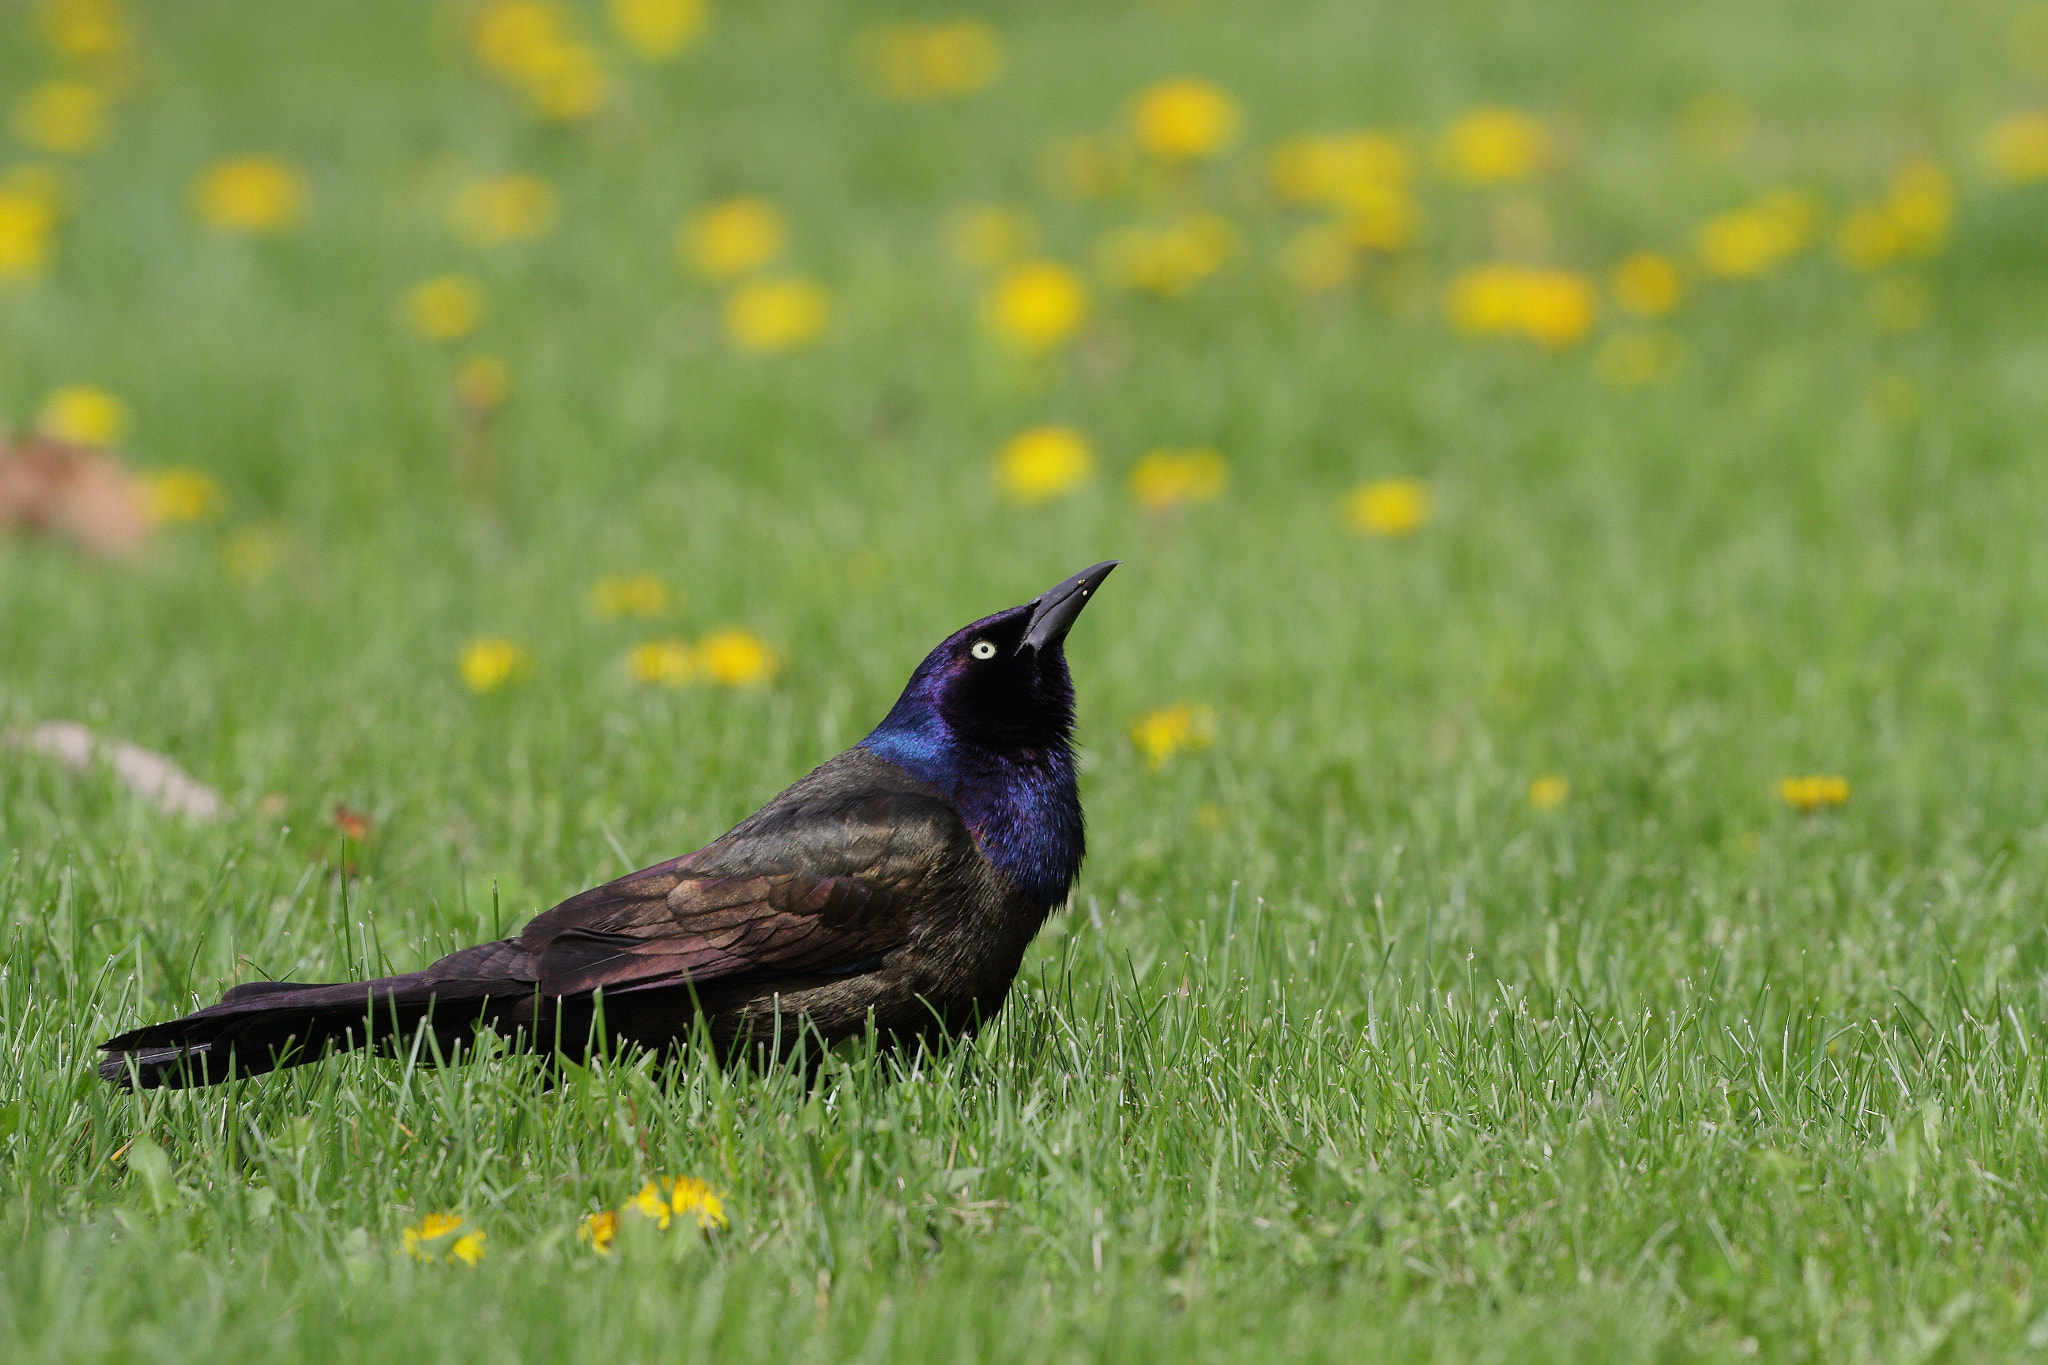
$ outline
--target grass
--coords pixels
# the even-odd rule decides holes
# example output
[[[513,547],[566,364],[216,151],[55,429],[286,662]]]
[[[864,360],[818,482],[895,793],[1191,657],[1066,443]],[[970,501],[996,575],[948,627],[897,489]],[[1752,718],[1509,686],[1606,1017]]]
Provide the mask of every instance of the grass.
[[[0,301],[0,408],[22,425],[58,384],[103,384],[132,408],[137,462],[209,470],[229,493],[224,523],[171,529],[136,563],[100,564],[43,542],[0,543],[0,722],[71,718],[167,752],[229,797],[228,819],[189,826],[35,758],[0,753],[0,1353],[13,1360],[568,1359],[1916,1359],[2048,1348],[2048,1121],[2048,768],[2048,561],[2039,463],[2048,198],[1984,178],[1971,151],[1992,118],[2040,97],[2003,52],[2012,10],[1819,3],[1673,12],[1586,4],[995,6],[1009,67],[986,94],[936,109],[883,104],[848,74],[866,6],[734,2],[677,68],[616,67],[614,104],[587,128],[544,128],[474,68],[454,19],[410,5],[303,4],[271,20],[214,2],[142,10],[135,77],[105,150],[75,163],[75,203],[49,277]],[[1108,554],[1127,561],[1073,637],[1091,861],[990,1037],[917,1067],[842,1054],[822,1080],[611,1064],[544,1081],[531,1060],[485,1055],[448,1069],[358,1057],[209,1092],[126,1096],[93,1078],[93,1043],[255,973],[331,980],[409,966],[512,926],[593,880],[699,845],[868,728],[931,642]],[[1558,353],[1451,334],[1437,302],[1448,269],[1485,256],[1492,223],[1540,207],[1562,264],[1594,272],[1638,246],[1686,254],[1697,219],[1789,182],[1853,203],[1916,154],[1951,167],[1959,207],[1929,326],[1894,336],[1870,325],[1863,280],[1812,249],[1761,282],[1701,282],[1670,324],[1690,350],[1676,377],[1623,393],[1598,378],[1598,338]],[[1085,263],[1095,232],[1150,209],[1051,197],[1037,179],[1046,142],[1113,124],[1133,90],[1184,72],[1220,81],[1244,106],[1247,146],[1197,187],[1243,225],[1238,265],[1179,302],[1107,291],[1070,359],[1020,366],[976,332],[977,277],[944,261],[945,214],[974,200],[1030,207],[1052,255]],[[1425,244],[1334,297],[1301,299],[1270,267],[1286,218],[1257,199],[1257,151],[1289,131],[1373,123],[1427,131],[1486,101],[1538,110],[1569,142],[1565,167],[1524,191],[1430,189]],[[723,347],[715,291],[676,274],[674,224],[710,196],[743,188],[786,205],[793,263],[834,289],[833,330],[811,350],[762,358]],[[311,178],[307,222],[278,238],[225,239],[190,222],[184,187],[214,157],[285,154]],[[766,689],[636,687],[622,658],[641,639],[753,629],[786,659]],[[553,236],[480,254],[450,240],[440,206],[465,175],[539,171],[564,200]],[[1088,432],[1104,470],[1076,496],[1029,510],[996,497],[987,454],[1019,427],[1052,419]],[[730,1230],[579,1247],[577,1221],[665,1173],[702,1176],[724,1194]],[[450,372],[471,350],[503,354],[514,377],[490,496],[465,491],[451,463]],[[1132,507],[1121,478],[1146,448],[1210,442],[1232,462],[1226,497],[1162,522]],[[404,290],[450,269],[476,275],[491,303],[477,338],[436,349],[394,320]],[[1412,539],[1357,538],[1336,511],[1346,489],[1388,475],[1427,479],[1437,511]],[[1216,743],[1152,768],[1126,738],[1140,714],[1180,702],[1214,708]],[[585,603],[598,572],[659,572],[684,599],[662,622],[599,621]],[[1758,133],[1729,159],[1690,160],[1675,129],[1701,93],[1753,108]],[[477,1267],[412,1264],[400,1232],[436,1210],[462,1211],[489,1236]],[[491,696],[464,691],[455,658],[484,634],[522,641],[532,674]],[[1807,771],[1847,777],[1847,806],[1800,817],[1774,784]],[[224,573],[223,545],[253,528],[281,548],[261,582]],[[50,64],[14,27],[0,60],[11,90]],[[337,801],[374,819],[361,848],[333,829]],[[1571,782],[1555,812],[1526,800],[1540,773]]]

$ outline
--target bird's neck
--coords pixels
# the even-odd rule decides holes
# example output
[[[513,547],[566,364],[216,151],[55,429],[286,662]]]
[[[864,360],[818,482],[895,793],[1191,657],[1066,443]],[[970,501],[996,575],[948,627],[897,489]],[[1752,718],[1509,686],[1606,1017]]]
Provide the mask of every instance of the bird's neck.
[[[862,747],[944,793],[951,800],[980,850],[1042,914],[1064,901],[1080,866],[1085,849],[1085,837],[1072,751],[1063,739],[1040,749],[1000,753],[960,741],[936,714],[909,720],[893,716],[861,742]]]

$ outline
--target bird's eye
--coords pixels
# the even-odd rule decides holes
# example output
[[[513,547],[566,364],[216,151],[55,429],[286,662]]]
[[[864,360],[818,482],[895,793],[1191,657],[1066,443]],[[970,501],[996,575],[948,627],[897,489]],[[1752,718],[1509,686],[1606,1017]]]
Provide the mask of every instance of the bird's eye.
[[[997,652],[996,646],[991,642],[985,639],[975,641],[970,648],[970,653],[975,659],[986,660],[994,657]]]

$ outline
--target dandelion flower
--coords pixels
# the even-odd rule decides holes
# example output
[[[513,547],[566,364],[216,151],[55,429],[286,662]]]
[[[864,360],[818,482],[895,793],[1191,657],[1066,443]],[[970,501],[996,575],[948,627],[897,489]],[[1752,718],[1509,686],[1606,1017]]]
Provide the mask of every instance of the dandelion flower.
[[[118,443],[128,427],[128,410],[120,399],[105,390],[90,386],[73,386],[56,390],[46,399],[37,419],[38,431],[53,439],[83,446],[110,447]]]
[[[584,1216],[579,1223],[577,1231],[578,1241],[588,1245],[600,1256],[609,1256],[619,1228],[619,1215],[616,1211],[606,1210]]]
[[[985,325],[1001,339],[1029,355],[1047,352],[1071,337],[1088,313],[1088,293],[1080,279],[1070,268],[1053,261],[1038,260],[1023,263],[1009,269],[999,278],[983,303]]]
[[[1452,279],[1445,299],[1452,326],[1461,331],[1479,334],[1519,334],[1555,349],[1578,342],[1591,328],[1597,312],[1597,296],[1592,282],[1575,272],[1536,268],[1498,262],[1467,268]]]
[[[1411,535],[1427,522],[1430,508],[1427,485],[1416,479],[1387,479],[1368,483],[1353,490],[1344,501],[1345,518],[1354,530],[1364,534],[1387,537]]]
[[[730,1222],[724,1211],[722,1199],[706,1182],[692,1177],[678,1177],[669,1186],[669,1200],[672,1211],[678,1218],[694,1218],[699,1228],[706,1230],[727,1228]]]
[[[2000,179],[2017,183],[2048,178],[2048,112],[2030,111],[2009,116],[1994,126],[1982,141],[1980,154],[1987,168]]]
[[[1090,478],[1094,458],[1089,446],[1079,432],[1064,426],[1040,426],[1023,431],[1004,444],[996,464],[996,481],[1003,494],[1014,502],[1029,505],[1054,500],[1071,494]]]
[[[747,195],[724,199],[686,221],[678,232],[677,251],[685,267],[710,280],[727,279],[761,267],[776,257],[784,247],[785,231],[780,209],[763,197]]]
[[[1937,164],[1922,160],[1902,166],[1894,175],[1885,207],[1898,231],[1902,250],[1908,256],[1925,257],[1936,255],[1946,243],[1953,212],[1954,191],[1947,175]]]
[[[527,671],[530,666],[530,659],[525,650],[512,641],[502,638],[483,638],[471,642],[463,649],[460,659],[460,671],[464,682],[472,691],[483,694],[496,690]]]
[[[1663,317],[1673,311],[1683,299],[1684,283],[1677,266],[1668,256],[1656,251],[1637,251],[1623,258],[1615,267],[1610,278],[1610,292],[1621,311],[1645,318]]]
[[[774,353],[810,343],[822,334],[830,318],[830,296],[821,285],[802,277],[788,276],[750,280],[739,285],[728,299],[724,314],[725,330],[731,343],[742,350]]]
[[[194,209],[206,225],[223,231],[264,232],[280,230],[297,222],[303,213],[306,191],[303,177],[297,169],[277,157],[258,155],[221,160],[200,174],[194,185]]]
[[[1134,745],[1154,770],[1161,768],[1176,754],[1208,747],[1213,740],[1214,716],[1210,708],[1182,705],[1172,706],[1146,714],[1132,724],[1130,732]]]
[[[1771,271],[1780,261],[1804,248],[1817,224],[1821,210],[1810,196],[1795,190],[1779,190],[1763,196],[1752,205],[1713,216],[1701,224],[1697,232],[1697,246],[1702,261],[1712,273],[1729,278],[1757,278]]]
[[[219,481],[204,471],[188,468],[172,468],[144,473],[138,480],[146,517],[153,524],[187,523],[210,519],[219,515],[225,505],[225,493]]]
[[[458,401],[472,413],[487,413],[503,405],[510,395],[511,379],[509,367],[502,358],[493,354],[483,353],[466,357],[455,372],[454,387]]]
[[[1810,812],[1825,807],[1836,807],[1845,804],[1849,798],[1850,788],[1845,778],[1832,775],[1811,775],[1783,778],[1777,788],[1780,798],[1794,809],[1801,812]]]
[[[1522,111],[1500,107],[1481,107],[1462,116],[1446,130],[1439,148],[1440,159],[1449,175],[1472,186],[1527,180],[1545,166],[1554,154],[1549,131],[1541,121]]]
[[[1002,53],[1000,38],[993,26],[980,19],[962,19],[949,22],[889,25],[869,31],[861,43],[861,58],[877,88],[888,97],[909,102],[926,102],[975,94],[990,85],[1001,71]]]
[[[14,129],[21,142],[44,151],[76,154],[95,148],[104,140],[110,97],[104,88],[76,79],[60,79],[42,82],[29,90],[15,107]]]
[[[1404,141],[1390,134],[1366,131],[1336,134],[1297,136],[1278,145],[1268,158],[1268,174],[1276,196],[1285,203],[1333,205],[1361,186],[1404,188],[1413,176],[1412,158]]]
[[[997,206],[980,205],[962,209],[949,219],[945,232],[949,255],[963,264],[981,267],[1001,266],[1022,256],[1030,247],[1034,233],[1029,219],[1018,212]]]
[[[591,608],[601,617],[610,618],[625,616],[651,618],[661,616],[670,607],[670,596],[667,587],[658,576],[647,573],[628,575],[606,575],[595,580],[590,593]]]
[[[687,644],[679,639],[671,638],[647,642],[635,647],[628,659],[629,670],[635,681],[646,684],[657,684],[676,687],[691,681],[697,676],[697,662]]]
[[[1141,92],[1134,102],[1131,115],[1132,133],[1140,149],[1165,162],[1184,162],[1214,157],[1234,140],[1239,122],[1238,108],[1230,96],[1213,83],[1192,79],[1177,79],[1156,84]]]
[[[772,678],[779,666],[778,656],[765,642],[744,629],[727,628],[710,633],[699,640],[693,654],[694,668],[712,681],[725,686],[742,687],[760,685]]]
[[[459,238],[472,246],[489,247],[508,241],[534,239],[545,235],[555,224],[559,203],[553,187],[542,177],[530,174],[514,174],[474,181],[459,191],[450,209],[450,222]]]
[[[613,30],[630,50],[643,61],[656,62],[676,56],[699,41],[709,18],[709,7],[705,0],[610,0],[608,15]]]
[[[50,237],[56,221],[56,208],[45,197],[18,191],[0,192],[0,283],[28,280],[39,276],[47,266],[50,253]]]
[[[1342,189],[1333,201],[1350,240],[1357,247],[1382,251],[1394,251],[1410,244],[1418,234],[1421,222],[1420,210],[1408,192],[1399,186],[1362,181]]]
[[[1149,512],[1165,513],[1191,503],[1212,501],[1221,493],[1228,480],[1228,468],[1221,455],[1210,448],[1182,450],[1158,449],[1145,455],[1134,468],[1130,477],[1131,489],[1140,506]]]
[[[402,1246],[407,1255],[422,1263],[460,1263],[473,1266],[483,1257],[486,1235],[482,1230],[472,1228],[464,1232],[465,1220],[456,1214],[436,1213],[427,1215],[419,1224],[402,1230]]]
[[[1238,232],[1230,220],[1214,214],[1195,214],[1159,228],[1133,227],[1112,232],[1104,239],[1099,253],[1102,272],[1122,288],[1147,290],[1169,297],[1184,295],[1223,266],[1234,252]]]
[[[483,315],[484,299],[480,286],[470,277],[458,275],[445,275],[432,278],[417,285],[407,294],[404,313],[415,333],[431,341],[449,341],[467,335],[477,327]]]
[[[1538,812],[1547,812],[1557,809],[1569,798],[1570,784],[1564,777],[1554,774],[1545,774],[1532,779],[1527,794],[1529,805]]]

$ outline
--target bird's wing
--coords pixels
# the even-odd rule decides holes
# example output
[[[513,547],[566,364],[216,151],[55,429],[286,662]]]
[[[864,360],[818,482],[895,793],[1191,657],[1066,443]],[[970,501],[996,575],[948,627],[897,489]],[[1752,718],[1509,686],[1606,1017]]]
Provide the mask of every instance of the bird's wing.
[[[756,974],[844,974],[868,969],[911,938],[917,921],[913,909],[941,889],[974,846],[954,809],[925,787],[842,782],[806,792],[803,782],[740,827],[707,848],[584,892],[536,918],[506,948],[528,957],[530,975],[545,996],[723,981]]]

